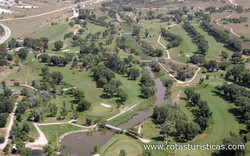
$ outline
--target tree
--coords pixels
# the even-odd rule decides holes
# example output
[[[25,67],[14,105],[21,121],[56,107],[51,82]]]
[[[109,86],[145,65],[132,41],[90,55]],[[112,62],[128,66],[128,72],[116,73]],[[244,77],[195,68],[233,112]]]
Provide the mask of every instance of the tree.
[[[28,133],[30,132],[30,126],[25,122],[23,123],[23,127],[22,131],[26,131],[24,132]]]
[[[194,89],[189,87],[185,88],[184,92],[186,95],[188,100],[190,100],[192,97],[194,93]]]
[[[165,139],[165,135],[166,137],[170,134],[171,124],[169,123],[165,123],[161,125],[161,129],[160,134],[162,134],[164,137],[164,141]]]
[[[91,105],[91,103],[84,99],[81,99],[78,104],[77,110],[80,111],[84,111],[89,109]]]
[[[1,84],[3,87],[3,89],[6,89],[6,82],[4,81],[2,81]]]
[[[185,81],[186,79],[186,75],[185,71],[182,70],[178,72],[178,77],[181,81]]]
[[[7,123],[8,113],[3,113],[5,114],[0,114],[0,127],[5,127],[6,123]]]
[[[49,103],[49,108],[50,114],[53,118],[54,117],[56,116],[58,107],[57,108],[56,104],[52,103],[50,105]]]
[[[194,106],[195,105],[196,106],[200,101],[200,94],[196,93],[194,93],[191,99],[191,100]]]
[[[246,150],[245,148],[231,149],[230,150],[229,146],[236,145],[240,145],[244,146],[244,144],[241,138],[236,135],[235,133],[231,132],[230,131],[230,136],[225,138],[221,141],[224,143],[222,144],[225,145],[226,150],[220,150],[220,154],[222,155],[233,156],[244,156],[245,154],[245,150]]]
[[[63,46],[63,42],[59,40],[59,41],[54,42],[54,44],[56,51],[59,51]]]
[[[120,98],[122,102],[123,102],[127,101],[128,97],[128,94],[124,91],[121,89],[118,90],[118,95]]]
[[[109,83],[105,85],[104,86],[104,90],[108,95],[109,93],[110,97],[113,97],[114,93],[116,93],[117,89],[115,85],[110,83]]]
[[[139,69],[134,68],[130,68],[127,73],[128,77],[130,77],[135,80],[136,80],[136,77],[137,79],[140,75],[140,73]]]
[[[149,32],[147,28],[145,31],[145,37],[147,38],[149,34]]]
[[[32,153],[32,149],[28,148],[22,148],[20,155],[21,156],[30,156]]]
[[[9,88],[5,89],[4,90],[4,96],[9,97],[13,94],[12,93],[11,89],[7,89]]]
[[[97,153],[98,151],[98,145],[95,145],[94,148],[94,153]]]
[[[73,118],[76,120],[78,118],[78,114],[77,111],[74,110],[73,113]]]
[[[55,71],[51,73],[51,76],[55,84],[59,85],[61,81],[63,78],[63,77],[62,73],[58,71]]]
[[[126,150],[122,149],[121,148],[119,156],[127,156],[127,154]]]
[[[85,97],[85,95],[84,91],[78,89],[74,91],[74,98],[79,101]]]
[[[43,54],[38,57],[42,59],[40,60],[44,63],[50,63],[50,56],[47,54]]]
[[[60,112],[60,116],[63,117],[64,120],[65,118],[66,117],[68,112],[65,105],[65,100],[64,103],[63,107],[62,107]]]
[[[222,59],[227,59],[228,57],[228,53],[224,51],[221,52]]]
[[[28,55],[29,52],[27,48],[22,48],[18,51],[18,55],[20,59],[25,60]]]
[[[189,121],[188,120],[185,126],[185,130],[184,135],[185,139],[189,140],[193,138],[199,133],[200,129],[199,125],[193,122]]]

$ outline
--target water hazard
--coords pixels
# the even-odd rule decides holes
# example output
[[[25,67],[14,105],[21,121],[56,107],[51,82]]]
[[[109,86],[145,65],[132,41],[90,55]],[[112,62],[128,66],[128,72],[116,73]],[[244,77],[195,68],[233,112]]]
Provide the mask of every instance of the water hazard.
[[[61,153],[78,156],[92,155],[94,151],[94,146],[97,145],[100,147],[102,146],[115,135],[114,131],[106,130],[104,131],[88,132],[73,134],[67,135],[69,136],[64,137],[62,141],[66,144],[66,148],[61,151]],[[160,79],[161,78],[155,78],[154,74],[149,66],[146,66],[148,67],[144,67],[149,71],[150,76],[155,79],[156,89],[157,89],[156,94],[156,100],[154,105],[144,110],[138,112],[138,114],[136,115],[127,122],[117,127],[123,128],[121,129],[126,129],[136,125],[138,123],[147,119],[153,114],[153,110],[154,106],[157,106],[162,105],[164,102],[165,96],[165,92],[166,88],[165,87],[162,83]]]

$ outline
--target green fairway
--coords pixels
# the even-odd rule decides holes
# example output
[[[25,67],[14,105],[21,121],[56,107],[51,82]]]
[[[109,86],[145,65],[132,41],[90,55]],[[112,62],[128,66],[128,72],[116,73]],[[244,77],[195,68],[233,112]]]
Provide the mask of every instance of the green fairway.
[[[208,41],[209,48],[206,56],[206,60],[217,59],[221,57],[220,55],[222,51],[222,50],[227,52],[229,56],[230,57],[234,52],[229,50],[226,48],[225,48],[223,43],[218,42],[213,38],[215,37],[210,36],[207,32],[203,31],[200,27],[200,24],[193,24],[193,25],[198,32],[202,34],[205,38],[206,41]]]
[[[183,39],[183,40],[179,46],[170,50],[169,50],[171,58],[176,61],[187,63],[185,62],[190,58],[187,58],[191,56],[195,53],[193,52],[197,52],[198,48],[197,47],[192,41],[192,39],[184,29],[182,26],[183,25],[178,25],[169,29],[169,33],[170,32],[177,35],[181,36]],[[182,54],[180,54],[180,51],[182,51]]]
[[[48,141],[52,141],[52,143],[56,143],[57,135],[58,137],[58,138],[63,134],[68,133],[66,132],[74,131],[82,129],[82,128],[67,124],[64,124],[60,125],[54,125],[40,126],[38,127],[42,130],[46,137]]]
[[[125,135],[120,134],[115,136],[104,145],[98,152],[104,156],[118,156],[120,152],[122,149],[126,150],[127,155],[130,156],[136,156],[141,155],[142,151],[142,148],[138,140],[136,140],[130,137]]]
[[[205,88],[202,86],[197,88],[195,91],[201,94],[201,99],[207,101],[210,109],[213,114],[212,115],[212,122],[209,122],[213,124],[205,130],[205,131],[202,135],[198,136],[192,141],[189,143],[200,144],[205,144],[209,143],[216,144],[222,144],[222,139],[228,136],[230,132],[235,132],[237,135],[241,129],[245,129],[245,127],[243,124],[239,124],[236,120],[236,118],[233,114],[229,112],[230,109],[235,108],[234,104],[228,102],[223,99],[214,93],[217,90],[213,88],[215,87],[215,86],[224,82],[224,80],[219,78],[213,79],[215,78],[212,78],[208,80],[205,80],[205,83],[209,84],[209,86]],[[212,151],[199,151],[205,155],[209,154],[210,155]]]
[[[64,34],[66,33],[69,26],[68,24],[56,24],[58,25],[51,26],[35,33],[28,37],[35,38],[47,37],[49,40],[50,41],[54,41],[58,40],[63,39]]]

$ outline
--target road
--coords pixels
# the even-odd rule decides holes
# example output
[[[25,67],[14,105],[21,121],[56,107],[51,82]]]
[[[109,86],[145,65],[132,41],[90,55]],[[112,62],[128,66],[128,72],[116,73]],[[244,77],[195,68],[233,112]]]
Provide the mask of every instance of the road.
[[[9,136],[12,126],[14,122],[14,118],[16,107],[18,103],[15,103],[14,109],[13,110],[10,115],[10,120],[9,124],[6,129],[6,132],[5,139],[4,143],[0,144],[0,148],[2,151],[7,144],[9,140]]]
[[[7,39],[8,41],[8,39],[11,35],[11,31],[8,27],[3,24],[0,23],[0,24],[4,29],[5,33],[3,37],[0,37],[0,44],[4,43]]]

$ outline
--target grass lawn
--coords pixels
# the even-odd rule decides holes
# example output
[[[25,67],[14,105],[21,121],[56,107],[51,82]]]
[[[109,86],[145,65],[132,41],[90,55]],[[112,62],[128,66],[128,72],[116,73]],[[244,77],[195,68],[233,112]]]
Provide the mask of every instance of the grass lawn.
[[[137,156],[142,154],[143,150],[141,146],[139,141],[128,136],[121,134],[115,136],[104,145],[99,151],[100,154],[104,156],[118,156],[120,152],[122,149],[126,150],[128,156]]]
[[[52,141],[52,143],[56,143],[57,136],[58,134],[58,138],[63,134],[68,133],[66,132],[74,131],[82,129],[83,128],[78,127],[68,124],[63,124],[61,125],[46,125],[40,126],[38,127],[42,130],[46,137],[48,141]]]
[[[148,139],[155,141],[163,140],[164,139],[163,136],[159,135],[160,133],[160,129],[157,129],[155,124],[153,122],[151,118],[149,119],[143,123],[142,132],[142,137]]]
[[[28,37],[35,38],[47,37],[49,40],[50,41],[54,41],[58,40],[63,39],[64,34],[68,33],[67,32],[67,30],[69,26],[68,24],[56,24],[58,25],[51,26],[35,33]]]

